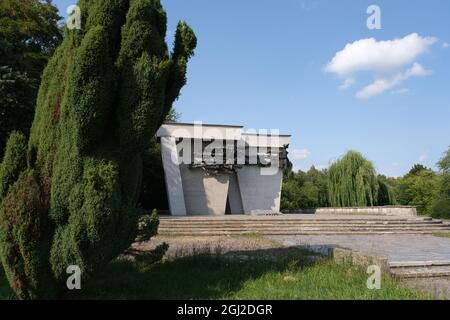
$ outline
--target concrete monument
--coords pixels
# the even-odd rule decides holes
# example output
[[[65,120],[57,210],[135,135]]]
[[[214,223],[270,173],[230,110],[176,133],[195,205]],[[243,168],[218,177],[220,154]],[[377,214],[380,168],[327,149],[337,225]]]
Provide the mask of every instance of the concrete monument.
[[[170,123],[162,126],[157,132],[157,136],[160,143],[168,195],[170,212],[174,216],[197,215],[254,214],[266,214],[279,213],[283,172],[287,165],[287,149],[290,142],[290,136],[264,132],[255,133],[243,132],[243,126],[237,126]]]

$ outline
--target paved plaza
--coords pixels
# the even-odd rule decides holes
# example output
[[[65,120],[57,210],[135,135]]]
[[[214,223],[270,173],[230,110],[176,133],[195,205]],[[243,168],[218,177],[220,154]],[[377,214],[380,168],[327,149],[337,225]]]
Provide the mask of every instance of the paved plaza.
[[[317,247],[330,246],[350,249],[356,251],[370,255],[385,257],[391,262],[450,261],[450,238],[443,238],[430,235],[334,235],[330,236],[324,235],[318,236],[271,236],[272,239],[279,241],[288,246],[307,245],[313,247]]]

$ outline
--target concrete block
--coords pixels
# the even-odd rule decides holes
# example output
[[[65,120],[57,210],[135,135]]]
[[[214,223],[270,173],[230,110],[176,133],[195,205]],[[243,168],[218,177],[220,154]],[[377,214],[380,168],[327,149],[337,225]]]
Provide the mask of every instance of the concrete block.
[[[177,216],[185,216],[187,213],[184,196],[180,168],[177,162],[178,160],[178,154],[173,150],[177,150],[175,138],[171,137],[161,137],[161,150],[163,162],[166,184],[170,211],[172,215]]]
[[[183,189],[187,212],[194,215],[225,215],[226,209],[226,204],[230,178],[227,174],[210,176],[202,168],[194,169],[189,168],[189,165],[180,165]]]
[[[230,181],[228,195],[228,199],[230,207],[231,213],[232,214],[244,214],[244,210],[242,200],[241,193],[238,182],[237,178],[238,177],[234,174],[230,176]]]
[[[281,191],[283,174],[279,169],[276,175],[269,175],[267,176],[261,175],[261,168],[257,166],[246,166],[237,170],[237,177],[241,194],[243,207],[245,214],[256,214],[279,213],[280,209]]]

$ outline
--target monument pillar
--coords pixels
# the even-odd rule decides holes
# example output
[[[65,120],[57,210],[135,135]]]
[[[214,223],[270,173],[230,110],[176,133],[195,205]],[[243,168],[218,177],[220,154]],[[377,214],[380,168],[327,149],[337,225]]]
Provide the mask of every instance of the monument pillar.
[[[164,169],[169,206],[170,211],[173,216],[186,216],[187,212],[185,202],[183,188],[181,173],[179,163],[176,141],[175,137],[161,137],[161,150]]]

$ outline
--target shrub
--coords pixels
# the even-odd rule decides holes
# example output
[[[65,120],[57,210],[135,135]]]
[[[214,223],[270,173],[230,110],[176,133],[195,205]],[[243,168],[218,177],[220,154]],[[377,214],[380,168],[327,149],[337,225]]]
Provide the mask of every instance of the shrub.
[[[450,199],[446,198],[442,199],[440,199],[436,200],[432,207],[432,216],[433,218],[444,219],[450,219]]]

